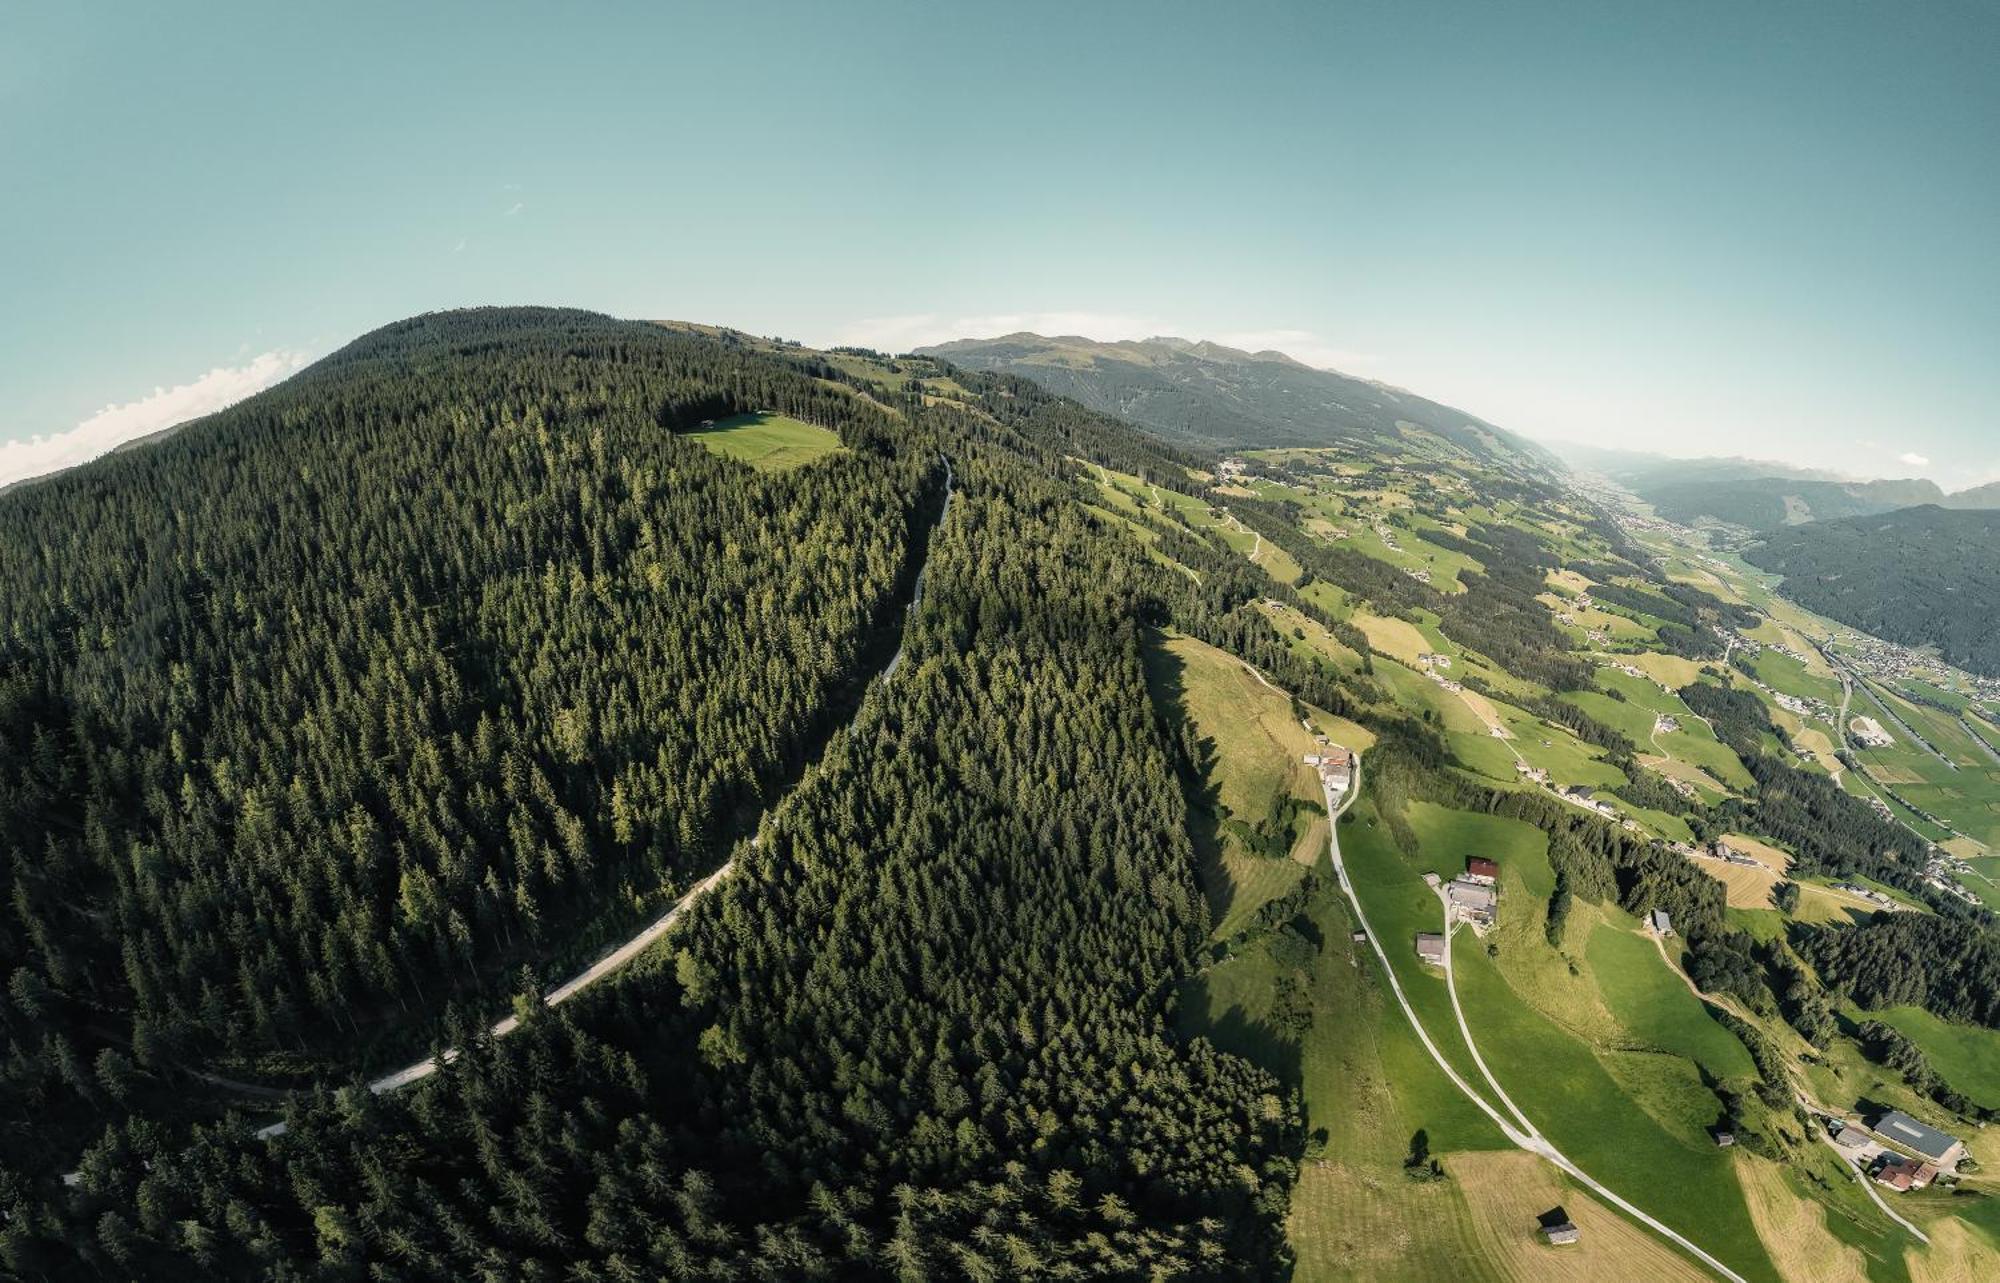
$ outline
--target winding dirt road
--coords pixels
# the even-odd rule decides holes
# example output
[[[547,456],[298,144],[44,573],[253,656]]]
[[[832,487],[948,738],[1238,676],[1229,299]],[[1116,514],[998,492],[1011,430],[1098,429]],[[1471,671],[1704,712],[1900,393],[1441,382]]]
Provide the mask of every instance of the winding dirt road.
[[[735,872],[736,860],[732,857],[686,892],[668,910],[578,974],[545,994],[543,1004],[555,1007],[624,968],[665,935],[691,907]],[[932,547],[949,513],[955,493],[955,477],[948,458],[939,457],[945,471],[945,498],[925,543],[923,556],[906,610],[898,648],[877,679],[884,684],[891,680],[902,662],[909,625],[922,603]],[[428,1077],[457,1058],[460,1050],[450,1048],[369,1081],[368,1090],[377,1094],[399,1090]],[[490,1026],[489,1032],[495,1039],[506,1037],[519,1028],[519,1017],[511,1014]],[[288,1126],[281,1120],[258,1130],[256,1136],[267,1138],[284,1134]],[[785,803],[781,797],[767,816]],[[859,721],[863,710],[857,709],[854,720]]]

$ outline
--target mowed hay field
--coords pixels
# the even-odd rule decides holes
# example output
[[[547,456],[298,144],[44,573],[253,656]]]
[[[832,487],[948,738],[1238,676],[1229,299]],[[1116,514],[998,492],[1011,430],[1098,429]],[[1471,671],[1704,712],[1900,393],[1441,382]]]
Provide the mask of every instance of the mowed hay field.
[[[1741,1152],[1736,1157],[1738,1176],[1758,1232],[1783,1278],[1801,1283],[1868,1283],[1868,1259],[1858,1247],[1844,1243],[1829,1231],[1829,1211],[1816,1202],[1800,1196],[1789,1183],[1783,1167]]]
[[[1737,865],[1709,859],[1695,861],[1699,870],[1725,885],[1727,905],[1732,908],[1767,909],[1771,907],[1771,891],[1782,880],[1790,862],[1789,853],[1747,835],[1732,833],[1724,835],[1722,840],[1737,851],[1760,862],[1757,866]],[[1851,897],[1840,896],[1841,902],[1859,904],[1864,903]]]
[[[1402,1176],[1360,1172],[1336,1164],[1307,1164],[1295,1193],[1289,1232],[1299,1258],[1294,1280],[1504,1280],[1515,1283],[1551,1280],[1590,1283],[1604,1279],[1705,1281],[1711,1275],[1678,1250],[1595,1200],[1533,1154],[1510,1150],[1447,1155],[1443,1160],[1452,1179],[1441,1184],[1414,1184]],[[1555,1248],[1540,1238],[1537,1217],[1559,1205],[1580,1230],[1579,1242]]]
[[[1693,682],[1704,670],[1701,664],[1679,656],[1655,652],[1643,652],[1634,654],[1622,654],[1616,657],[1619,662],[1630,663],[1651,677],[1676,690]]]
[[[1431,650],[1430,644],[1416,626],[1405,620],[1383,617],[1364,610],[1356,610],[1351,620],[1367,637],[1373,649],[1412,666],[1418,664],[1418,655]]]
[[[749,413],[718,421],[713,427],[681,434],[707,448],[745,463],[758,471],[777,472],[797,467],[844,449],[839,437],[830,430],[779,414]]]

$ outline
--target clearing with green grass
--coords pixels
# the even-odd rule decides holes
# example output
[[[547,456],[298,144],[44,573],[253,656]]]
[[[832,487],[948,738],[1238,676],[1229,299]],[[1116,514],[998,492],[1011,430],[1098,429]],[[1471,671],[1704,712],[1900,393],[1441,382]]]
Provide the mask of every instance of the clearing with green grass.
[[[745,463],[761,472],[783,472],[845,449],[835,432],[779,414],[758,412],[732,416],[707,427],[680,434],[714,452]]]

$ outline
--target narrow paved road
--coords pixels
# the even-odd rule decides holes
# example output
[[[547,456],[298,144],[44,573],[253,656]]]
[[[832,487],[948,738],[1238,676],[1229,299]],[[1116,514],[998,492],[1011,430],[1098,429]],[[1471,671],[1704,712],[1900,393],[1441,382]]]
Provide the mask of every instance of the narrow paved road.
[[[1834,1149],[1853,1178],[1859,1182],[1863,1190],[1884,1214],[1926,1245],[1930,1243],[1928,1235],[1914,1224],[1894,1210],[1875,1188],[1874,1183],[1847,1154],[1836,1145],[1823,1126],[1814,1123],[1813,1128],[1824,1142]],[[1838,1117],[1815,1105],[1795,1088],[1795,1095],[1801,1107],[1811,1114],[1821,1118]]]
[[[1472,1036],[1455,988],[1454,952],[1450,944],[1458,925],[1453,921],[1447,892],[1442,884],[1436,890],[1444,918],[1446,943],[1444,969],[1447,990],[1461,1038],[1471,1054],[1475,1065],[1500,1102],[1514,1118],[1525,1135],[1537,1141],[1545,1140],[1535,1125],[1508,1095],[1484,1060]]]
[[[577,975],[543,995],[546,1006],[556,1006],[625,967],[666,934],[695,903],[734,873],[736,863],[733,857],[695,885],[660,916]],[[877,680],[886,683],[893,677],[903,659],[908,628],[922,602],[930,558],[930,550],[949,512],[955,493],[955,477],[949,459],[941,456],[946,482],[944,503],[926,541],[897,649]],[[459,1056],[457,1048],[451,1048],[369,1081],[368,1090],[378,1094],[398,1090],[426,1078]],[[519,1027],[519,1017],[510,1015],[492,1024],[489,1031],[495,1039],[506,1037]],[[288,1127],[281,1121],[257,1130],[256,1135],[267,1138],[284,1134]],[[858,723],[863,711],[858,708],[853,719]],[[784,804],[781,798],[772,810]]]
[[[1892,1209],[1875,1188],[1866,1175],[1833,1140],[1823,1127],[1809,1124],[1840,1158],[1852,1178],[1859,1181],[1864,1191],[1888,1217],[1926,1245],[1931,1241],[1922,1230]],[[1749,1024],[1753,1022],[1732,1000],[1723,995],[1713,995],[1703,992],[1686,972],[1674,964],[1666,951],[1663,937],[1649,930],[1663,963],[1671,973],[1680,979],[1698,1000],[1726,1011]],[[1796,1081],[1787,1081],[1799,1106],[1810,1114],[1822,1118],[1838,1117],[1812,1100]]]
[[[1595,1194],[1669,1240],[1733,1283],[1747,1283],[1742,1277],[1686,1237],[1587,1175],[1529,1125],[1525,1131],[1513,1124],[1471,1086],[1444,1057],[1416,1015],[1403,990],[1378,936],[1369,923],[1343,863],[1339,843],[1338,808],[1329,789],[1325,797],[1331,817],[1329,847],[1337,881],[1349,900],[1359,926],[1367,938],[1403,1014],[1434,1062],[1472,1103],[1493,1120],[1510,1142],[1551,1162]],[[1491,1079],[1459,1012],[1459,1022],[1464,1040],[1482,1071]],[[1357,755],[1354,778],[1343,802],[1350,802],[1360,789],[1361,766]],[[1450,987],[1454,1009],[1459,1010],[1454,986]]]

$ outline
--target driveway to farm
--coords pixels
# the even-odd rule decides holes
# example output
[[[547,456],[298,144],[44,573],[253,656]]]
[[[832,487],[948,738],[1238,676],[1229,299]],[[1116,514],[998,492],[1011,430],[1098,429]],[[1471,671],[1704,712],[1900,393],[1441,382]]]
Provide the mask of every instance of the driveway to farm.
[[[1853,1178],[1859,1181],[1864,1191],[1883,1213],[1923,1243],[1929,1245],[1929,1237],[1914,1224],[1896,1212],[1874,1187],[1859,1164],[1837,1145],[1823,1127],[1813,1126],[1822,1140],[1835,1150]],[[1751,1019],[1726,996],[1703,993],[1686,972],[1673,963],[1665,948],[1664,937],[1647,931],[1655,943],[1663,963],[1669,971],[1683,981],[1689,990],[1698,1000],[1726,1011],[1749,1024]],[[1822,1119],[1838,1119],[1846,1125],[1848,1120],[1820,1106],[1795,1082],[1789,1082],[1798,1105],[1810,1114]]]
[[[1510,1142],[1553,1163],[1595,1194],[1669,1240],[1733,1283],[1746,1283],[1742,1277],[1686,1237],[1587,1175],[1534,1128],[1501,1090],[1484,1063],[1466,1025],[1452,981],[1449,940],[1446,948],[1448,988],[1464,1041],[1483,1074],[1522,1125],[1518,1127],[1471,1087],[1444,1057],[1416,1015],[1403,990],[1379,938],[1369,923],[1342,859],[1339,842],[1339,810],[1330,789],[1325,792],[1330,818],[1330,853],[1337,880],[1380,963],[1391,990],[1406,1019],[1432,1059],[1458,1089],[1497,1125]],[[1344,801],[1351,802],[1361,787],[1361,763],[1357,753],[1353,781]]]
[[[732,857],[693,887],[660,916],[583,971],[545,994],[542,1001],[548,1006],[558,1005],[628,965],[672,928],[683,914],[735,871],[736,860]],[[893,677],[903,659],[908,627],[922,602],[931,549],[948,514],[955,491],[955,478],[948,458],[939,457],[945,469],[945,499],[925,543],[897,650],[878,678],[884,684]],[[459,1056],[457,1048],[450,1048],[368,1082],[369,1091],[379,1094],[394,1091],[426,1078]],[[495,1039],[506,1037],[519,1028],[519,1018],[511,1014],[489,1027]],[[281,1121],[259,1129],[256,1135],[267,1138],[284,1134],[287,1125]],[[858,722],[862,711],[858,708],[853,721]],[[784,803],[782,798],[772,809]]]
[[[1861,1168],[1860,1163],[1852,1160],[1833,1140],[1824,1127],[1814,1123],[1813,1127],[1823,1141],[1833,1149],[1865,1192],[1884,1214],[1926,1245],[1930,1243],[1928,1235],[1914,1224],[1895,1211],[1876,1189],[1873,1182]],[[1801,1108],[1818,1118],[1840,1118],[1812,1103],[1806,1095],[1795,1088],[1795,1096]],[[1846,1119],[1840,1119],[1844,1125],[1849,1125]]]

